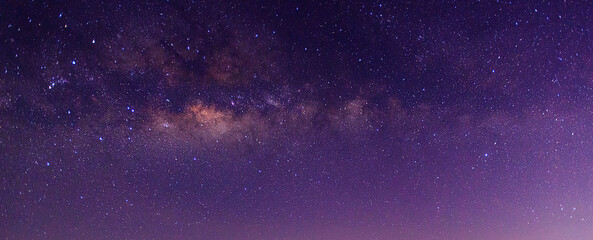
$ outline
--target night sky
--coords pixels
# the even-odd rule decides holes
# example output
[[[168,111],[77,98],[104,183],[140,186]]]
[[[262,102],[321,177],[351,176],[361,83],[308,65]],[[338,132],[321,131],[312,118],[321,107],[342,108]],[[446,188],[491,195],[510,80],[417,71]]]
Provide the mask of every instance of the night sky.
[[[323,240],[464,239],[554,240],[593,239],[593,32],[593,4],[568,1],[265,1],[34,1],[6,0],[0,2],[0,239],[249,239]]]

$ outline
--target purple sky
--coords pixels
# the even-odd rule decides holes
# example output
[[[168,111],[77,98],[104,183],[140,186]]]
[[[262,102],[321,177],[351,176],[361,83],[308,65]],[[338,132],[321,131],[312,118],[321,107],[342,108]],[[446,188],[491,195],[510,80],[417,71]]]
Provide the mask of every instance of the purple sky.
[[[593,239],[593,35],[593,4],[568,1],[364,1],[360,2],[334,1],[9,1],[0,2],[0,239],[252,239],[389,240],[393,239],[578,240]]]

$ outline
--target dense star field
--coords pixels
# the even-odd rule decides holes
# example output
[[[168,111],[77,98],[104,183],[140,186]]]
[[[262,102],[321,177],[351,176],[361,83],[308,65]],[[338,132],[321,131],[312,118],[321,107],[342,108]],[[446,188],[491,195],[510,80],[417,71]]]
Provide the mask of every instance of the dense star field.
[[[466,239],[554,240],[593,239],[593,3],[566,1],[237,1],[5,1],[0,2],[0,239],[256,239],[319,240]]]

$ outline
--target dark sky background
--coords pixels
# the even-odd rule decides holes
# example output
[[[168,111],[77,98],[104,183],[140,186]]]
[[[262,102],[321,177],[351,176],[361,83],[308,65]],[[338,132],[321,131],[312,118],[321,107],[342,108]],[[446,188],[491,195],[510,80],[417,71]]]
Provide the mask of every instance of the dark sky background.
[[[585,2],[561,1],[203,1],[0,1],[0,239],[318,239],[322,240],[397,239],[573,240],[593,238],[593,32],[593,4]]]

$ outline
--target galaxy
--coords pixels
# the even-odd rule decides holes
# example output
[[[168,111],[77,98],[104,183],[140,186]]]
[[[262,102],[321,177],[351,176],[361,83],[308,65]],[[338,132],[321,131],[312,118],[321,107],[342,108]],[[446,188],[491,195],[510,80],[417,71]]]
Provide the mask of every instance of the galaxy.
[[[9,0],[0,2],[0,239],[80,239],[329,240],[474,240],[593,240],[593,7],[587,1],[452,1],[193,1],[177,0],[86,1]]]

